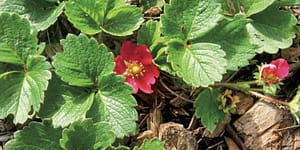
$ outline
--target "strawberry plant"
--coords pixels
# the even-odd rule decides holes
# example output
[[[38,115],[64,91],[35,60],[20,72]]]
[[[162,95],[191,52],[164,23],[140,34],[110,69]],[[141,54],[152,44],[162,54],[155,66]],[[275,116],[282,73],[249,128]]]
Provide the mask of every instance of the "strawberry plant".
[[[24,125],[24,128],[16,132],[14,139],[5,144],[6,149],[84,149],[125,149],[129,147],[119,145],[118,141],[138,133],[136,121],[140,118],[136,107],[138,102],[137,93],[156,94],[157,90],[155,85],[163,73],[182,81],[184,85],[198,90],[195,97],[192,101],[195,115],[199,120],[209,131],[213,131],[218,123],[223,121],[226,113],[225,109],[220,109],[223,86],[247,92],[253,84],[261,88],[264,93],[276,94],[276,89],[280,89],[281,82],[288,74],[288,63],[282,59],[263,66],[256,75],[257,79],[253,82],[228,82],[224,76],[230,74],[234,74],[240,68],[250,65],[250,61],[258,54],[266,53],[275,54],[281,49],[290,47],[298,31],[296,19],[289,10],[281,9],[288,5],[299,5],[300,1],[292,0],[271,0],[267,2],[258,0],[229,1],[217,0],[196,0],[192,1],[174,0],[167,1],[159,0],[150,1],[140,0],[137,5],[129,4],[122,0],[47,0],[41,1],[19,0],[3,0],[0,4],[0,120],[12,115],[14,124]],[[143,145],[133,149],[163,149],[163,143],[157,139],[145,140]],[[299,92],[288,105],[297,118],[299,117]],[[143,13],[154,7],[161,11],[158,17],[153,16],[147,17]],[[53,44],[58,45],[59,52],[54,50]]]

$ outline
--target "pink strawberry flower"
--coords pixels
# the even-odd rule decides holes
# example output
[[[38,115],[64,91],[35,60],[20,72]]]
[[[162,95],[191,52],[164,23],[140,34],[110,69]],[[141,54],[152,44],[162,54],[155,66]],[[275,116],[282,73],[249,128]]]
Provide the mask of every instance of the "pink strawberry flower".
[[[279,80],[284,78],[288,75],[289,71],[289,65],[287,61],[284,59],[281,58],[274,60],[269,64],[264,65],[261,70],[260,75],[261,78],[264,82],[266,86],[270,86],[270,84],[276,84],[280,81]]]
[[[115,58],[114,61],[116,65],[114,69],[114,72],[119,75],[125,75],[125,82],[129,83],[133,88],[134,90],[134,94],[136,94],[137,93],[139,89],[145,93],[149,94],[153,92],[152,88],[151,90],[151,85],[155,83],[156,79],[154,78],[158,78],[160,73],[159,72],[158,67],[153,64],[152,60],[152,56],[146,45],[138,45],[138,46],[130,41],[125,41],[122,45],[120,51],[120,55]]]

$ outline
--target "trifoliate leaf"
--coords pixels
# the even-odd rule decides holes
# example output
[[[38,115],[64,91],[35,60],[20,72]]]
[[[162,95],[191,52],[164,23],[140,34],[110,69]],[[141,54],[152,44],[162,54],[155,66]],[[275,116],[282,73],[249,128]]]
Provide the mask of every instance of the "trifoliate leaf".
[[[209,131],[213,131],[215,129],[216,125],[216,123],[218,123],[224,120],[225,115],[224,113],[219,107],[218,99],[220,94],[216,91],[214,89],[208,88],[200,93],[197,97],[195,103],[194,102],[195,113],[196,117],[201,119],[201,123],[205,126],[206,126]]]
[[[38,31],[46,29],[56,21],[59,15],[63,12],[64,4],[65,3],[61,3],[57,6],[55,2],[50,2],[43,0],[5,0],[5,2],[1,5],[0,6],[0,12],[4,12],[15,13],[20,15],[23,17],[28,18],[31,23]],[[20,27],[24,28],[22,27],[24,26],[20,26],[15,29],[21,29]]]
[[[26,66],[27,71],[25,72],[17,71],[7,72],[0,75],[0,108],[1,106],[0,113],[0,118],[5,118],[7,115],[12,114],[14,115],[14,123],[24,123],[29,117],[29,113],[31,110],[31,106],[33,109],[33,113],[37,112],[40,107],[40,103],[43,103],[44,97],[44,92],[48,85],[48,81],[51,77],[51,73],[48,69],[51,67],[49,63],[45,61],[45,58],[41,56],[30,56],[27,61],[28,63]]]
[[[185,41],[194,39],[202,35],[218,24],[216,23],[220,20],[221,16],[219,13],[221,6],[213,1],[205,0],[195,0],[187,2],[183,2],[179,0],[172,0],[170,4],[165,5],[164,15],[161,16],[162,26],[162,32],[166,38],[171,39],[180,39]]]
[[[114,142],[115,138],[115,136],[110,125],[108,123],[100,122],[102,123],[93,124],[92,120],[91,119],[87,119],[87,120],[75,122],[67,129],[64,130],[62,139],[60,141],[61,146],[65,149],[88,149],[86,150],[93,149],[99,149],[103,150]]]
[[[264,52],[271,53],[277,53],[279,48],[287,48],[292,44],[292,40],[295,36],[295,26],[297,22],[296,18],[289,13],[291,12],[279,10],[276,6],[277,5],[272,5],[262,12],[251,16],[250,19],[254,20],[246,26],[249,34],[251,38],[251,42],[256,45],[258,46],[256,52],[260,53]]]
[[[66,5],[66,10],[65,12],[68,17],[69,21],[74,24],[74,26],[83,32],[89,34],[95,34],[100,32],[103,30],[108,33],[113,35],[122,36],[132,34],[134,30],[138,29],[141,24],[142,24],[143,20],[143,16],[140,9],[134,6],[119,6],[125,1],[121,2],[120,0],[108,1],[110,0],[91,0],[87,1],[75,0],[69,0]]]
[[[32,55],[36,53],[37,43],[37,41],[36,34],[30,32],[30,26],[29,22],[25,19],[15,14],[9,15],[11,14],[4,13],[0,14],[0,62],[4,62],[16,64],[25,64],[28,56],[32,54]]]
[[[98,92],[95,97],[95,100],[90,111],[88,112],[87,116],[93,118],[94,121],[105,121],[110,123],[117,137],[121,138],[135,132],[136,130],[136,122],[135,122],[138,118],[136,109],[134,107],[136,106],[136,102],[133,96],[131,95],[133,91],[129,85],[124,83],[124,79],[120,77],[116,76],[112,74],[104,77],[99,80],[99,88]]]
[[[90,39],[86,36],[82,34],[78,36],[73,35],[69,34],[66,39],[61,41],[64,49],[64,53],[58,53],[54,58],[53,64],[56,69],[56,73],[62,78],[62,80],[72,85],[84,87],[88,87],[93,86],[96,82],[98,76],[102,76],[113,72],[114,65],[112,53],[108,52],[107,47],[103,44],[99,45],[95,39]]]
[[[262,11],[272,4],[273,4],[275,0],[243,0],[239,2],[241,3],[240,4],[243,8],[246,13],[247,16],[250,16],[254,14],[258,13]]]
[[[147,0],[139,0],[139,2],[144,11],[145,11],[151,8],[151,7],[155,7],[162,8],[164,4],[164,0],[149,0],[151,1]]]
[[[227,69],[230,70],[237,70],[239,66],[240,68],[249,64],[248,60],[249,60],[255,56],[255,46],[250,43],[250,39],[249,34],[248,34],[246,29],[246,25],[249,21],[242,15],[237,15],[232,19],[224,18],[215,28],[199,39],[197,40],[199,41],[215,43],[221,45],[222,49],[226,52],[226,56],[225,57],[228,63]]]
[[[144,142],[139,148],[135,147],[134,150],[164,150],[164,143],[158,139],[156,138],[150,140],[146,139]]]
[[[8,150],[15,150],[19,149],[26,150],[45,150],[49,149],[56,150],[62,150],[61,146],[60,148],[59,140],[62,136],[62,129],[60,128],[53,128],[50,121],[44,121],[43,123],[35,122],[31,122],[26,128],[25,126],[23,130],[18,131],[14,134],[16,139],[11,140],[7,143],[5,145],[5,149]]]
[[[156,43],[161,40],[160,35],[161,34],[160,29],[160,23],[155,21],[151,21],[153,20],[146,22],[138,32],[137,41],[138,44],[144,44],[148,46],[149,48],[155,43]]]
[[[93,102],[94,98],[94,93],[92,92],[88,92],[88,90],[83,88],[76,87],[72,87],[60,80],[57,76],[53,76],[52,80],[50,80],[49,86],[46,93],[45,97],[45,101],[43,105],[41,107],[41,111],[39,111],[39,117],[44,118],[51,118],[52,122],[55,127],[60,126],[64,127],[68,125],[73,122],[83,118],[85,118],[86,113],[90,108]]]
[[[293,97],[292,101],[289,102],[288,105],[289,106],[292,113],[295,117],[296,120],[299,125],[300,121],[300,87],[298,87],[298,89],[297,94]]]
[[[177,75],[183,78],[184,81],[195,86],[207,86],[213,83],[222,79],[222,75],[226,72],[225,66],[226,66],[225,51],[221,50],[219,45],[208,43],[200,43],[189,45],[185,47],[179,43],[169,43],[168,52],[168,62],[171,62],[173,69],[177,71]]]

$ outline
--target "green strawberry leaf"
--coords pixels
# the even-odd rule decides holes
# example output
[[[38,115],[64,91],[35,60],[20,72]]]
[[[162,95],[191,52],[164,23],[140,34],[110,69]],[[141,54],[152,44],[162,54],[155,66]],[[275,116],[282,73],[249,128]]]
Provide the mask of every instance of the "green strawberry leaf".
[[[144,140],[143,144],[138,148],[136,147],[135,146],[134,150],[164,150],[164,143],[158,139],[156,138],[149,140],[148,139]]]
[[[38,31],[47,29],[50,26],[56,21],[59,15],[63,12],[64,4],[65,3],[59,3],[58,7],[55,2],[49,2],[42,0],[34,1],[36,0],[5,0],[3,4],[1,5],[0,6],[0,12],[16,13],[28,19],[29,19],[30,22]],[[15,28],[18,29],[22,29],[20,28]]]
[[[172,67],[176,72],[178,76],[182,77],[185,82],[194,86],[203,86],[205,87],[213,83],[222,79],[222,75],[226,72],[225,65],[226,67],[225,51],[221,50],[219,45],[214,44],[210,43],[198,43],[190,45],[184,46],[180,43],[175,42],[169,43],[168,50],[168,59],[167,57],[168,62],[171,62]]]
[[[243,8],[246,13],[247,16],[252,16],[250,15],[256,14],[264,10],[268,7],[273,4],[275,0],[243,0],[239,2],[241,3],[240,4]]]
[[[101,11],[102,6],[99,0],[91,0],[87,1],[77,0],[70,0],[66,2],[65,11],[66,16],[67,14],[68,19],[75,27],[79,29],[83,32],[89,34],[93,34],[101,32],[100,23],[102,23],[104,19],[104,11],[102,14]]]
[[[96,142],[94,146],[94,149],[101,149],[105,150],[108,147],[112,145],[115,140],[115,135],[114,133],[111,125],[105,122],[99,122],[95,124],[96,128],[96,130],[98,134],[96,134]]]
[[[298,89],[297,94],[293,97],[292,101],[289,102],[288,105],[289,106],[291,111],[295,118],[298,124],[300,123],[300,87],[298,87]]]
[[[95,39],[90,39],[86,36],[82,34],[78,36],[73,35],[69,34],[66,39],[61,41],[64,49],[64,53],[58,53],[54,58],[53,64],[56,69],[56,73],[60,76],[62,80],[72,85],[84,87],[90,87],[96,84],[97,77],[105,75],[113,72],[114,65],[112,53],[108,52],[107,47],[103,44],[99,45]]]
[[[251,42],[256,45],[258,46],[256,52],[260,53],[264,52],[271,53],[277,53],[279,48],[287,48],[291,45],[296,32],[295,25],[297,24],[297,20],[296,19],[290,12],[286,11],[279,10],[277,6],[276,5],[272,5],[266,9],[262,12],[251,16],[250,19],[254,20],[246,26],[249,34],[251,38]]]
[[[4,63],[0,63],[0,74],[4,73],[6,70],[5,64]]]
[[[216,127],[216,123],[218,123],[224,120],[225,115],[223,111],[220,108],[219,110],[219,105],[218,98],[220,94],[216,91],[214,89],[208,88],[201,92],[197,97],[194,104],[195,112],[195,114],[197,118],[201,118],[201,123],[205,126],[206,126],[209,131],[213,131]]]
[[[95,97],[95,101],[87,115],[87,117],[91,117],[95,121],[99,122],[101,121],[105,121],[111,124],[116,136],[119,138],[123,138],[123,137],[135,132],[136,130],[136,121],[138,118],[136,109],[134,107],[136,106],[136,102],[134,98],[131,94],[133,93],[132,89],[129,85],[124,83],[124,79],[118,76],[112,74],[99,79],[99,87],[98,92]]]
[[[48,84],[48,81],[51,77],[51,73],[49,70],[51,66],[48,62],[46,62],[44,57],[40,56],[30,56],[27,61],[26,72],[16,71],[7,72],[0,75],[0,90],[2,91],[0,94],[0,108],[1,106],[0,114],[0,118],[4,118],[8,115],[11,114],[15,115],[14,119],[14,123],[23,123],[30,117],[29,113],[31,110],[31,106],[33,109],[33,113],[37,112],[40,107],[40,103],[43,103],[44,99],[44,92],[47,88]]]
[[[227,69],[230,70],[237,70],[239,66],[240,68],[249,64],[248,60],[252,59],[256,54],[255,51],[255,47],[250,43],[250,39],[249,34],[248,34],[246,29],[246,25],[249,21],[242,15],[234,15],[236,16],[232,19],[225,18],[221,21],[219,23],[215,28],[199,39],[197,40],[199,41],[215,43],[221,45],[222,49],[226,52],[226,56],[225,57],[227,61],[228,64]]]
[[[11,48],[5,43],[0,43],[0,61],[3,62],[15,64],[23,64],[22,60],[17,56],[16,51],[15,51]]]
[[[151,7],[155,7],[162,8],[164,5],[164,0],[150,0],[152,1],[146,0],[139,0],[140,5],[143,9],[145,11],[151,8]]]
[[[278,5],[283,6],[287,6],[300,5],[300,0],[278,0],[276,1]]]
[[[1,14],[0,15],[0,62],[4,62],[16,64],[25,64],[28,56],[30,55],[34,55],[36,52],[37,46],[37,42],[36,33],[31,33],[30,30],[30,26],[29,22],[25,19],[15,14],[9,15],[11,14],[3,13]]]
[[[49,86],[46,93],[45,97],[45,101],[40,110],[38,114],[40,118],[51,118],[52,122],[55,127],[59,126],[66,127],[71,123],[80,119],[85,118],[86,113],[90,108],[93,102],[94,98],[94,92],[85,92],[89,90],[82,88],[69,86],[68,84],[62,81],[55,75],[54,75],[52,79],[49,83]]]
[[[195,0],[187,2],[183,2],[179,0],[174,0],[169,4],[165,5],[164,15],[161,16],[162,27],[161,29],[164,36],[169,39],[180,39],[184,41],[191,40],[197,38],[201,36],[206,32],[213,28],[221,18],[220,12],[221,8],[219,4],[212,1]]]
[[[117,147],[113,146],[108,147],[107,150],[130,150],[130,148],[123,145],[118,145]]]
[[[68,128],[63,130],[63,136],[61,140],[60,141],[60,145],[65,149],[100,149],[104,150],[105,149],[113,143],[115,139],[115,136],[110,125],[107,123],[102,122],[94,124],[93,123],[91,119],[87,119],[87,120],[75,122]]]
[[[160,23],[152,20],[151,20],[147,22],[146,22],[138,32],[137,41],[138,44],[144,44],[148,46],[149,48],[153,45],[160,41],[161,41],[160,33],[161,35],[160,28]]]
[[[32,122],[22,130],[16,132],[15,135],[15,139],[11,140],[7,143],[5,145],[5,149],[8,150],[13,150],[18,149],[27,150],[40,149],[38,150],[44,149],[48,149],[50,148],[54,150],[62,150],[61,146],[60,148],[59,140],[62,136],[62,129],[60,128],[53,128],[50,121],[45,121],[42,123],[36,122]]]
[[[104,21],[101,27],[103,31],[112,35],[122,36],[129,35],[133,33],[133,31],[137,30],[143,22],[143,16],[140,9],[135,6],[125,6],[127,7],[122,7],[111,10],[106,16]]]
[[[69,21],[77,28],[83,32],[89,34],[95,34],[103,31],[113,35],[122,36],[132,34],[134,30],[137,30],[143,21],[143,16],[140,9],[134,6],[125,6],[123,2],[119,0],[115,0],[111,2],[107,0],[92,0],[88,1],[74,0],[69,0],[66,5],[65,12],[68,17]],[[123,4],[123,7],[120,6]]]

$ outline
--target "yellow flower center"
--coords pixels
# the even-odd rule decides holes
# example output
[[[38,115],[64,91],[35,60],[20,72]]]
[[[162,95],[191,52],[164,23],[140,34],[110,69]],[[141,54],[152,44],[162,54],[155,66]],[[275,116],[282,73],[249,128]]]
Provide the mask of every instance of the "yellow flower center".
[[[279,78],[273,73],[266,73],[264,76],[264,80],[266,83],[270,83],[275,84],[278,82]]]
[[[127,65],[127,69],[126,72],[127,76],[129,76],[133,79],[134,79],[144,76],[144,72],[145,72],[143,64],[137,61],[130,61],[125,65]]]

